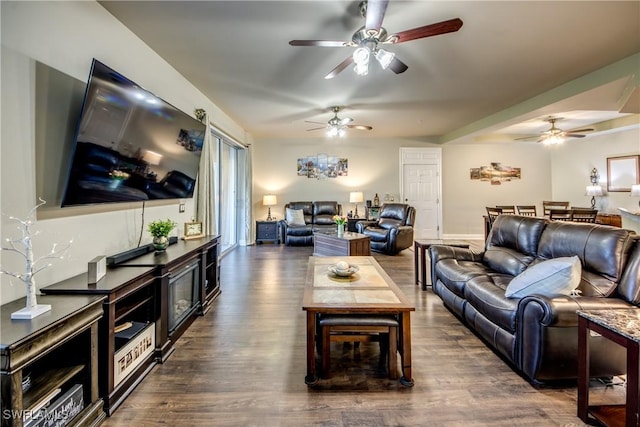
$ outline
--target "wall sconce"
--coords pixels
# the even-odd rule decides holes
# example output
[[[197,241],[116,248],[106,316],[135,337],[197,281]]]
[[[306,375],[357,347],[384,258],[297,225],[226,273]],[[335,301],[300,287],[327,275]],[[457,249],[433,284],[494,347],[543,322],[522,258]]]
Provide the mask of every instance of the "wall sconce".
[[[359,218],[358,211],[357,207],[358,207],[357,203],[361,203],[365,201],[364,200],[363,192],[350,192],[350,203],[355,203],[355,209],[354,218]]]
[[[277,203],[277,198],[275,195],[269,194],[263,196],[263,204],[264,206],[268,206],[268,215],[266,220],[268,221],[272,221],[273,219],[271,216],[270,207],[276,205]]]
[[[640,184],[635,184],[631,186],[631,191],[630,196],[633,197],[640,197]],[[640,206],[640,200],[639,202],[639,208]]]
[[[590,179],[591,185],[586,187],[586,195],[591,197],[591,208],[595,210],[596,201],[595,197],[597,196],[599,197],[603,196],[603,192],[602,188],[599,184],[599,175],[597,169],[593,168],[590,175]]]

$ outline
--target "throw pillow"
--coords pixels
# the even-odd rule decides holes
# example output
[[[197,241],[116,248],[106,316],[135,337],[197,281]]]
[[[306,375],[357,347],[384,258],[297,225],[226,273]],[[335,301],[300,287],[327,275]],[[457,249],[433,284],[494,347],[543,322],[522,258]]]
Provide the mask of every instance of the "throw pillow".
[[[285,218],[288,225],[294,226],[298,225],[299,226],[303,226],[307,224],[305,222],[303,210],[299,209],[294,209],[286,208],[286,214]]]
[[[515,277],[509,284],[505,292],[505,296],[509,298],[521,298],[533,294],[541,294],[546,296],[565,295],[569,295],[579,286],[581,278],[581,263],[577,256],[571,257],[561,257],[547,260],[531,266]]]

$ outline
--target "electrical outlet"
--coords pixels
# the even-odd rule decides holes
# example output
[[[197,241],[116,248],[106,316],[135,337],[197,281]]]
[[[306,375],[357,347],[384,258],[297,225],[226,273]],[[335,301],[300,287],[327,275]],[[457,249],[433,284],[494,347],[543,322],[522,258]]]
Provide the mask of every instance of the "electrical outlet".
[[[185,205],[184,203],[180,203],[179,206],[179,213],[184,213],[185,211]]]

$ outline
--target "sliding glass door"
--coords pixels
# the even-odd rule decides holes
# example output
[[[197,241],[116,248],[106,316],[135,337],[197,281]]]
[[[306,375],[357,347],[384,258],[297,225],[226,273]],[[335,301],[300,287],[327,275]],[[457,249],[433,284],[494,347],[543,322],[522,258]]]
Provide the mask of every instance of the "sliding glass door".
[[[238,245],[242,231],[244,227],[243,221],[246,216],[244,210],[245,191],[242,177],[246,176],[244,164],[245,147],[214,131],[213,136],[217,159],[215,168],[216,184],[215,210],[216,214],[218,234],[220,235],[220,246],[222,255]]]

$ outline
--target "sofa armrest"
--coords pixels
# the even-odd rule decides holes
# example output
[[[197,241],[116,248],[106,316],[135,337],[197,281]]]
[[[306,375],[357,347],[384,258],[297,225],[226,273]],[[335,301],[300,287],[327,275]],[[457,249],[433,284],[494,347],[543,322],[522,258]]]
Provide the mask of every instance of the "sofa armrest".
[[[377,224],[377,221],[363,220],[356,222],[356,228],[358,233],[362,233],[366,227],[372,226]]]
[[[286,236],[286,232],[288,225],[287,221],[284,219],[282,219],[278,221],[278,229],[280,232],[280,240],[283,244]]]
[[[523,328],[528,327],[533,324],[538,324],[543,326],[564,327],[576,327],[578,324],[578,317],[575,311],[582,310],[589,310],[612,309],[629,308],[633,306],[619,298],[592,297],[557,296],[552,298],[541,295],[532,295],[523,298],[519,303],[518,310],[518,322]]]
[[[618,298],[558,296],[551,298],[539,295],[524,297],[519,303],[517,317],[517,338],[520,348],[518,365],[525,375],[534,381],[542,381],[565,378],[575,378],[577,374],[578,346],[578,319],[577,310],[587,310],[629,308],[633,306]],[[590,345],[593,370],[590,376],[604,376],[617,375],[625,371],[624,349],[606,339],[594,337]]]

